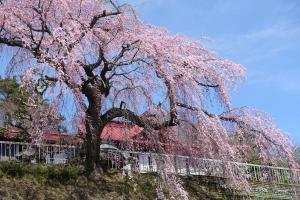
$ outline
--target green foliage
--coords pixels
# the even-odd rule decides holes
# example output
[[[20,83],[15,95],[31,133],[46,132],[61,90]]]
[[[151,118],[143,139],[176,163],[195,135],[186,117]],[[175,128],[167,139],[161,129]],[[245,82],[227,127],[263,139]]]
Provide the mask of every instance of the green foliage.
[[[52,180],[57,180],[61,182],[64,182],[72,180],[76,180],[78,177],[80,173],[80,169],[78,167],[74,166],[66,166],[61,168],[57,167],[49,166],[47,170],[47,173],[43,175],[46,175],[47,179]]]
[[[171,199],[170,194],[170,188],[159,181],[159,177],[156,173],[150,174],[132,174],[132,176],[124,175],[119,171],[113,171],[109,170],[105,173],[95,173],[90,176],[84,176],[80,167],[71,165],[65,166],[55,166],[36,164],[28,164],[13,162],[0,162],[0,199],[54,199],[58,200],[69,199],[137,199],[141,200],[156,199],[157,197],[156,189],[159,183],[167,199]],[[291,199],[290,186],[281,184],[276,185],[258,182],[252,183],[253,189],[250,194],[245,192],[227,188],[224,184],[227,180],[222,178],[207,176],[195,176],[191,177],[180,177],[184,187],[189,194],[189,199],[193,200],[200,199],[286,199]],[[297,186],[298,193],[300,189]],[[2,172],[3,168],[6,172]],[[262,191],[263,187],[266,191]]]
[[[55,168],[51,167],[49,167],[47,173],[47,178],[50,179],[55,180],[59,180],[60,178],[60,173],[61,171]]]
[[[10,162],[1,162],[0,165],[0,173],[5,174],[12,177],[22,177],[25,175],[32,175],[36,177],[41,177],[51,181],[52,180],[61,182],[65,182],[73,180],[76,180],[81,173],[82,173],[82,169],[80,167],[76,166],[66,165],[68,166],[58,166],[44,165],[40,164],[34,165],[26,164],[13,161],[8,161]]]
[[[81,171],[80,168],[79,168],[76,166],[70,166],[72,165],[64,167],[61,173],[61,178],[63,178],[65,180],[70,180],[75,179],[73,180],[77,179]]]
[[[3,173],[13,177],[21,177],[25,175],[26,171],[26,169],[23,164],[17,162],[11,161],[9,162],[5,162],[1,163],[0,168],[0,169]]]
[[[35,170],[34,169],[32,173],[36,176],[38,176],[47,177],[48,175],[48,167],[47,165],[43,165],[41,164],[37,166]]]
[[[9,128],[13,127],[18,128],[22,132],[17,136],[17,140],[25,141],[28,137],[27,131],[30,125],[30,112],[28,108],[24,102],[27,102],[27,99],[32,95],[25,91],[27,90],[21,88],[16,79],[0,79],[0,103],[1,117],[3,122],[2,126]]]
[[[260,159],[258,158],[252,158],[254,159],[250,159],[246,162],[252,164],[261,165],[262,163]]]
[[[10,129],[16,129],[20,131],[18,135],[11,140],[18,141],[25,141],[29,140],[29,130],[31,126],[32,119],[34,118],[33,113],[36,109],[32,106],[28,106],[28,101],[29,99],[41,108],[46,111],[50,106],[47,100],[42,98],[42,96],[35,91],[33,91],[30,93],[24,88],[20,87],[16,79],[0,79],[0,122],[2,121],[2,124],[0,123],[0,127],[2,126],[9,130]],[[48,128],[54,130],[65,131],[65,127],[60,123],[65,119],[61,114],[59,117],[54,119],[53,116],[48,116],[51,120],[51,124],[49,124]],[[5,140],[6,138],[0,128],[0,139]]]

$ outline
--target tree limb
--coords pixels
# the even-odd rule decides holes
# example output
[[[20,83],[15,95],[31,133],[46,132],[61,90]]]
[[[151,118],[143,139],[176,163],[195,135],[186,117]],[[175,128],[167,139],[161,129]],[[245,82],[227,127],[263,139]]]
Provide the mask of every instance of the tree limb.
[[[201,86],[206,87],[216,88],[219,87],[219,84],[214,85],[202,83],[196,80],[195,81],[196,83]]]
[[[178,124],[173,122],[175,121],[172,119],[162,122],[163,123],[154,122],[146,118],[147,117],[140,116],[133,112],[128,109],[114,108],[112,108],[109,110],[104,114],[100,117],[101,121],[105,124],[114,119],[119,117],[123,117],[128,120],[137,125],[140,127],[147,128],[151,128],[155,130],[159,130],[166,127],[175,126]]]
[[[13,39],[6,38],[0,37],[0,44],[5,44],[9,46],[17,47],[21,47],[20,48],[24,47],[23,42],[21,40]]]
[[[111,16],[117,15],[121,13],[120,11],[112,12],[107,12],[105,9],[101,14],[97,15],[95,15],[92,19],[90,23],[90,28],[93,28],[96,24],[100,18]]]
[[[185,104],[177,102],[177,105],[184,108],[194,111],[198,111],[200,110],[204,113],[209,117],[218,117],[220,120],[230,122],[236,123],[240,128],[245,128],[250,132],[254,132],[262,134],[266,140],[267,140],[273,144],[279,146],[281,146],[275,142],[275,141],[262,131],[256,129],[252,127],[248,124],[243,121],[233,117],[227,117],[220,115],[216,115],[211,113],[204,109],[199,109],[195,107]]]

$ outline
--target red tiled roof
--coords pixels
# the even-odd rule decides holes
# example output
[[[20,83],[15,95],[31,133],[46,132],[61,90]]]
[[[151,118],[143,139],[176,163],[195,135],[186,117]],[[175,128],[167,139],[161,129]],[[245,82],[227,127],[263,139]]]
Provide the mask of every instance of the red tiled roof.
[[[61,133],[57,131],[51,131],[53,132],[48,132],[44,133],[42,137],[43,141],[49,142],[50,143],[54,143],[62,141],[69,143],[80,143],[82,142],[80,138],[76,135],[72,135],[65,133]]]
[[[129,139],[131,139],[142,132],[143,128],[141,128],[135,125],[128,124],[128,125],[121,122],[116,121],[112,121],[106,125],[101,135],[101,139],[104,140],[109,141],[107,140],[116,141],[125,141]],[[64,141],[74,143],[80,143],[83,141],[77,136],[79,135],[72,135],[55,131],[50,132],[50,131],[43,134],[43,140],[49,142],[54,142],[52,143],[58,142],[63,140]]]
[[[129,139],[132,139],[143,131],[143,128],[141,128],[135,125],[129,124],[125,124],[122,122],[116,121],[112,121],[106,125],[101,135],[101,139],[103,140],[120,141],[125,141]],[[81,143],[82,139],[77,135],[72,135],[65,133],[61,133],[57,131],[48,131],[43,134],[42,139],[47,142],[52,143],[54,143],[62,141],[69,143]],[[7,130],[6,131],[5,130],[6,134],[9,138],[12,138],[16,136],[19,131]]]
[[[47,132],[43,134],[42,139],[45,141],[51,142],[55,142],[60,140],[64,138],[65,136],[64,134],[54,131],[52,132]]]
[[[130,139],[131,139],[135,136],[141,133],[143,129],[135,125],[127,124],[122,123],[124,122],[112,121],[106,125],[101,135],[101,139],[104,140],[120,141],[124,141]]]
[[[0,132],[1,131],[4,133],[5,137],[12,138],[17,136],[20,131],[18,130],[9,130],[5,128],[0,128]]]

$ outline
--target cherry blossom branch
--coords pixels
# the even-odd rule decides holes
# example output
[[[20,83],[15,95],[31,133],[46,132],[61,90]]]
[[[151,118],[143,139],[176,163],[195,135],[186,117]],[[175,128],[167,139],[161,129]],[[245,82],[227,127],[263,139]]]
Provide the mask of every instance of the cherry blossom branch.
[[[11,39],[2,37],[0,37],[0,44],[5,44],[9,46],[16,47],[20,47],[20,48],[24,47],[24,45],[22,41],[22,40],[15,39]]]
[[[196,83],[201,86],[206,87],[216,88],[219,87],[219,84],[214,85],[202,83],[196,80],[195,81]]]
[[[195,107],[185,104],[177,102],[176,105],[194,111],[198,111],[200,110],[209,117],[213,118],[214,117],[218,117],[220,120],[230,122],[236,123],[240,128],[245,128],[250,132],[255,132],[259,133],[263,135],[266,140],[267,138],[267,140],[275,145],[280,146],[280,144],[279,144],[270,137],[267,135],[266,135],[264,131],[261,131],[256,129],[252,127],[248,124],[241,120],[238,120],[238,119],[234,117],[230,117],[222,116],[224,114],[218,115],[216,115],[211,113],[204,109],[199,109],[196,107]]]
[[[214,84],[209,84],[203,83],[197,80],[195,79],[197,78],[192,79],[199,85],[205,87],[207,87],[216,88],[220,86],[219,84],[212,85]],[[183,78],[183,75],[181,74],[177,75],[173,78],[178,79]]]
[[[150,120],[145,117],[140,116],[133,112],[128,109],[114,108],[112,108],[109,110],[100,117],[101,121],[105,124],[116,118],[123,117],[128,120],[137,125],[140,127],[147,128],[151,128],[155,130],[159,130],[166,127],[174,126],[178,125],[178,123],[176,119],[173,119],[167,120],[161,123],[155,122]]]
[[[96,61],[97,62],[95,62],[91,64],[81,64],[84,68],[88,76],[94,76],[92,72],[93,72],[93,70],[97,68],[97,67],[101,65],[102,61],[103,62],[107,63],[108,62],[104,56],[104,53],[101,47],[99,45],[98,53],[98,57]]]
[[[97,15],[95,15],[92,19],[90,23],[90,28],[93,28],[95,26],[99,19],[110,16],[114,16],[120,14],[121,12],[119,11],[111,12],[104,10],[101,14]]]
[[[51,82],[57,82],[58,80],[58,78],[54,77],[50,77],[46,75],[45,74],[44,79]]]

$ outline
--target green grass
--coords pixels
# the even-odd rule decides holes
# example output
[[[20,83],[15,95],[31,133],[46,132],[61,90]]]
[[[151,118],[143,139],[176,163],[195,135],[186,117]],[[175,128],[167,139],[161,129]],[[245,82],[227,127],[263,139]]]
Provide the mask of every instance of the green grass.
[[[7,162],[0,162],[0,176],[6,175],[7,176],[20,178],[26,175],[31,175],[38,178],[44,178],[48,180],[55,181],[63,182],[72,181],[76,180],[83,172],[83,168],[78,166],[72,165],[59,165],[55,166],[39,164],[37,165],[27,164],[13,161],[9,161]]]
[[[170,189],[160,182],[160,177],[156,173],[142,174],[133,174],[131,177],[116,170],[110,170],[105,173],[93,173],[88,176],[83,174],[83,167],[70,165],[61,165],[55,166],[39,164],[27,164],[15,162],[0,162],[0,199],[6,200],[15,199],[46,200],[85,199],[90,200],[103,199],[107,200],[112,199],[117,199],[144,200],[157,198],[156,189],[159,183],[159,181],[161,185],[166,198],[170,199]],[[254,189],[248,196],[245,192],[231,190],[225,187],[227,180],[221,178],[201,176],[197,177],[180,177],[185,189],[189,194],[189,199],[199,199],[203,200],[208,199],[291,199],[290,194],[275,193],[280,190],[290,190],[285,186],[278,186],[268,185],[261,183],[253,183]],[[267,192],[261,192],[259,188],[266,188]]]

